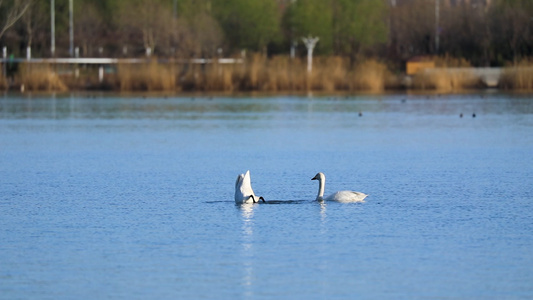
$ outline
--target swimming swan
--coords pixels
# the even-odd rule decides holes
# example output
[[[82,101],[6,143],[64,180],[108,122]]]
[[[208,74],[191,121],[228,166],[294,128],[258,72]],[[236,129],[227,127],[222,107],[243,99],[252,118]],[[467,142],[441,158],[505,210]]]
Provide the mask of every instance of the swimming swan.
[[[339,191],[332,194],[325,198],[323,197],[324,193],[325,183],[325,175],[319,171],[311,180],[319,180],[319,187],[318,194],[316,200],[319,201],[334,201],[346,203],[351,202],[364,202],[364,200],[368,195],[360,192],[348,191]]]
[[[263,197],[257,197],[253,191],[251,184],[250,172],[249,170],[244,174],[238,175],[235,185],[235,201],[237,204],[250,203],[258,203],[261,199],[264,203],[265,201]]]

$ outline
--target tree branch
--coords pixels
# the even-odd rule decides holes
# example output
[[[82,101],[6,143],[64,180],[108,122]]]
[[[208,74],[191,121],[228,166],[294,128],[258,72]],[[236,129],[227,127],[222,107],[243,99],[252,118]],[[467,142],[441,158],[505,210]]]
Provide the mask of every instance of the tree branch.
[[[29,7],[31,3],[30,1],[26,1],[25,3],[20,3],[19,1],[15,1],[15,2],[11,10],[9,10],[5,19],[5,23],[1,30],[0,31],[0,39],[4,33],[19,20]],[[2,5],[3,0],[0,0],[0,8]]]

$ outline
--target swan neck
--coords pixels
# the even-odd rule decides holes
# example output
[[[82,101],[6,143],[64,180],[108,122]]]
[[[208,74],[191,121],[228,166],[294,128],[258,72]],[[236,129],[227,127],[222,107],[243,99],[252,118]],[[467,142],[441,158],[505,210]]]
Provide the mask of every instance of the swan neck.
[[[319,188],[317,196],[317,200],[322,202],[324,193],[325,185],[325,180],[324,178],[320,178],[319,181]]]

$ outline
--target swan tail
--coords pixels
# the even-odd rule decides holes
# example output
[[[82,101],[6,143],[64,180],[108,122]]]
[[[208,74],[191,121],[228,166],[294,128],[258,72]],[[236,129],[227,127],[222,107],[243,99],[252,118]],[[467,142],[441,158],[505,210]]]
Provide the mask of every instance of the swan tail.
[[[250,171],[249,170],[244,174],[241,186],[241,191],[243,191],[243,194],[254,195],[255,195],[252,188],[251,181]]]

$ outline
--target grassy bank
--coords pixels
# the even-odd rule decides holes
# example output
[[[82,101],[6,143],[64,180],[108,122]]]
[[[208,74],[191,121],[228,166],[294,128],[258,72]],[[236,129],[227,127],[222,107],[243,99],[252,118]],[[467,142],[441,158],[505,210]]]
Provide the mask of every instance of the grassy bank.
[[[263,92],[295,92],[306,91],[329,92],[378,92],[399,89],[427,90],[441,92],[453,92],[466,89],[475,89],[481,87],[480,79],[468,71],[469,63],[463,60],[446,57],[436,58],[436,68],[417,73],[408,84],[403,82],[404,76],[399,72],[394,73],[385,63],[370,59],[353,62],[344,57],[314,57],[312,73],[307,71],[307,60],[298,58],[292,59],[287,56],[278,56],[270,58],[260,55],[252,55],[240,64],[177,64],[159,63],[155,60],[148,63],[132,64],[120,64],[112,69],[108,70],[100,82],[97,68],[78,67],[74,70],[58,70],[47,65],[27,64],[20,64],[16,75],[11,78],[9,86],[6,79],[0,77],[0,89],[21,87],[26,91],[59,91],[93,89],[122,91],[175,92],[189,91],[220,92],[254,91]],[[500,87],[508,89],[533,89],[533,63],[526,61],[505,69],[502,73]]]

